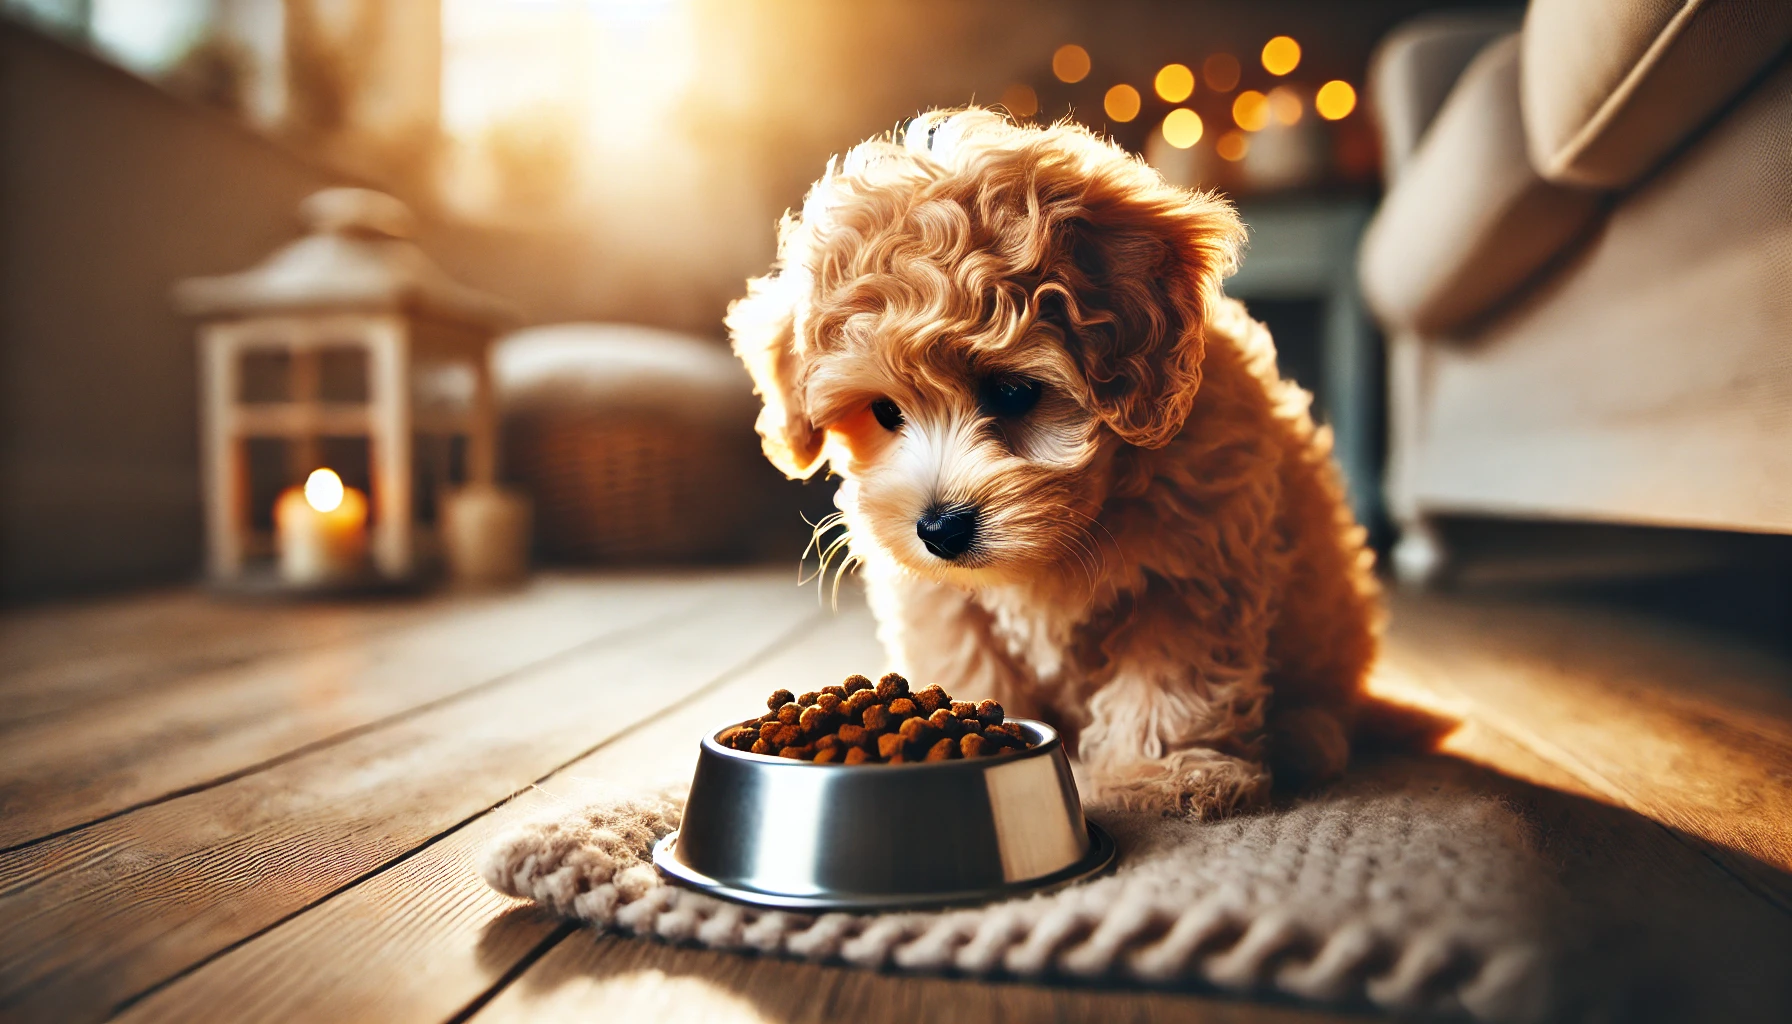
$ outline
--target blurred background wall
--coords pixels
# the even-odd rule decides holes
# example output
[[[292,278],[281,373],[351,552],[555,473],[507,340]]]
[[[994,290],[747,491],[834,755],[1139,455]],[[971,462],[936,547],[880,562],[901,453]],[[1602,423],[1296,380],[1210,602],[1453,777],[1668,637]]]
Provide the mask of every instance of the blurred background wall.
[[[1336,79],[1359,89],[1372,44],[1396,23],[1439,2],[1012,2],[753,0],[5,0],[0,14],[0,480],[0,591],[12,598],[193,575],[200,551],[192,329],[169,310],[168,289],[180,277],[241,270],[293,235],[296,201],[325,184],[366,183],[400,196],[423,216],[423,246],[456,278],[516,302],[531,323],[588,320],[654,324],[720,340],[721,312],[772,256],[774,219],[795,203],[830,155],[929,106],[996,101],[1032,118],[1077,117],[1154,160],[1173,180],[1253,198],[1370,202],[1378,186],[1374,132],[1360,108],[1328,121],[1313,111],[1320,84]],[[1279,34],[1298,41],[1298,67],[1279,77],[1264,68],[1263,44]],[[1187,65],[1193,93],[1172,102],[1157,94],[1159,68]],[[1164,118],[1178,108],[1194,112],[1194,141],[1168,145]]]

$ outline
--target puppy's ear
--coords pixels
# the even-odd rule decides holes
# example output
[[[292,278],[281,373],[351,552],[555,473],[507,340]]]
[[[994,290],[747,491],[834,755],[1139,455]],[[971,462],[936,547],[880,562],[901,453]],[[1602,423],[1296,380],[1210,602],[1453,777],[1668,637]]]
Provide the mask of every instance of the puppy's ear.
[[[802,360],[796,348],[795,319],[801,297],[795,281],[776,273],[748,281],[748,294],[731,305],[725,319],[734,352],[747,367],[763,404],[755,424],[766,457],[781,471],[795,480],[813,475],[820,461],[823,437],[808,416],[802,392]]]
[[[1143,188],[1137,180],[1111,183],[1098,180],[1077,199],[1076,210],[1060,223],[1058,273],[1040,289],[1041,315],[1059,322],[1087,382],[1097,416],[1125,442],[1152,449],[1168,444],[1183,427],[1200,384],[1206,314],[1220,298],[1220,281],[1233,270],[1245,231],[1229,204],[1214,196],[1187,192],[1158,183]]]

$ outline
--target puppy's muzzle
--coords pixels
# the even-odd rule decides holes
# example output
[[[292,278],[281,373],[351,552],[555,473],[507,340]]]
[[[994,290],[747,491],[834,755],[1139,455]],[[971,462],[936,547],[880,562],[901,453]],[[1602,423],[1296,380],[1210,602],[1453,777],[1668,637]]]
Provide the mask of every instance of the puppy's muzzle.
[[[977,531],[978,516],[975,507],[964,506],[936,507],[926,510],[917,522],[917,535],[931,554],[948,561],[961,557],[971,546]]]

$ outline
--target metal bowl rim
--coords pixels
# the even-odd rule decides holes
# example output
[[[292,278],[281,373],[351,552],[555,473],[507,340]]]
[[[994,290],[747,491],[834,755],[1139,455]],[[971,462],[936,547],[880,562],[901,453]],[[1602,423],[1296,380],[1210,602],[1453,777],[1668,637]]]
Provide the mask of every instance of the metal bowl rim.
[[[933,762],[909,762],[901,764],[878,762],[859,765],[848,765],[829,762],[818,764],[812,761],[741,751],[721,745],[716,739],[721,731],[743,723],[736,722],[711,730],[704,735],[701,746],[706,753],[756,764],[776,765],[783,768],[816,770],[875,769],[882,771],[953,770],[978,770],[1051,754],[1063,746],[1060,736],[1053,727],[1039,720],[1023,718],[1011,718],[1004,720],[1023,724],[1041,731],[1045,738],[1035,745],[1013,754]]]
[[[915,909],[990,902],[1052,890],[1101,875],[1114,866],[1119,851],[1116,843],[1102,827],[1085,817],[1084,822],[1090,850],[1074,864],[1037,878],[977,889],[918,894],[884,895],[849,893],[814,896],[791,895],[730,885],[716,880],[681,863],[675,855],[676,840],[682,830],[675,830],[653,845],[652,861],[659,873],[679,885],[725,900],[763,908],[808,912],[866,912]]]

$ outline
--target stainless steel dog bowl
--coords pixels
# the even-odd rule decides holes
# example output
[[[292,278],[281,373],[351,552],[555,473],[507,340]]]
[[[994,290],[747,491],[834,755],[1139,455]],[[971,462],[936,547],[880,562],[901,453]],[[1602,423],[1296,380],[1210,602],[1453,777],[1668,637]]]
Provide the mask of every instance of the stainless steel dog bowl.
[[[1061,741],[1049,725],[1016,719],[1038,746],[1004,756],[916,764],[839,766],[745,753],[722,746],[712,734],[704,739],[680,829],[654,847],[654,865],[675,881],[721,897],[760,906],[802,910],[866,910],[988,900],[1071,882],[1103,871],[1114,861],[1114,843],[1099,827],[1086,822]]]

